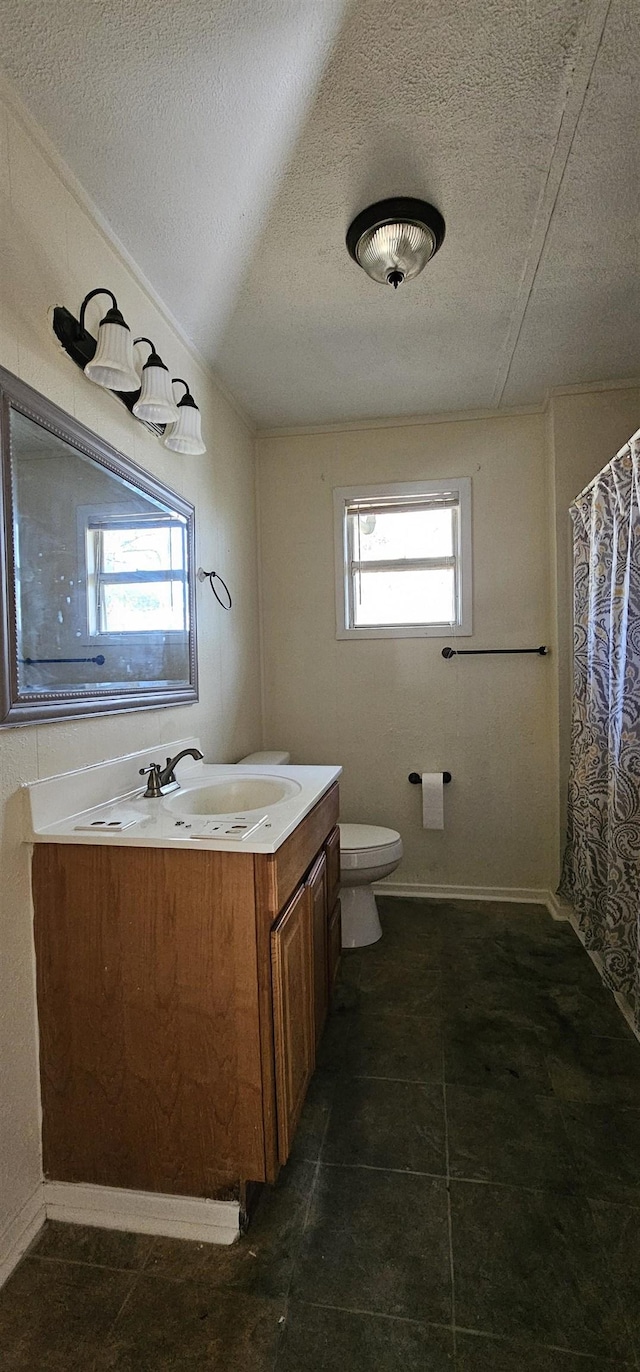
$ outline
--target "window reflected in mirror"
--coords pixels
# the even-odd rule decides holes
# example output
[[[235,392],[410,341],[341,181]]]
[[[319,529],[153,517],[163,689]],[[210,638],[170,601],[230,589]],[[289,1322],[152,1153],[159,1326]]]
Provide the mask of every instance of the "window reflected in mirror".
[[[116,518],[98,514],[89,518],[86,529],[86,554],[89,628],[93,637],[112,636],[119,633],[185,633],[188,628],[185,533],[184,521],[169,517],[150,516],[136,520],[126,516]]]

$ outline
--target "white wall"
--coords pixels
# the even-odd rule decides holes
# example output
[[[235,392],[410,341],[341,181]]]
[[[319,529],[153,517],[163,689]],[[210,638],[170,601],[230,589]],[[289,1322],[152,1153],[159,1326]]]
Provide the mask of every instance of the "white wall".
[[[411,425],[384,425],[294,436],[265,436],[258,441],[259,505],[262,556],[266,746],[289,748],[297,762],[343,763],[342,819],[391,825],[402,833],[406,857],[393,880],[430,886],[546,889],[550,886],[556,843],[552,660],[535,657],[483,657],[443,661],[440,650],[449,639],[335,640],[332,487],[352,484],[464,476],[472,478],[474,562],[474,635],[460,647],[535,646],[549,641],[551,618],[546,418],[537,414]],[[407,783],[410,770],[451,770],[454,780],[445,793],[446,822],[443,834],[421,830],[420,791]]]
[[[206,586],[199,588],[200,703],[194,706],[0,731],[0,1066],[0,1269],[9,1244],[18,1242],[21,1224],[41,1175],[37,1056],[28,849],[22,842],[19,783],[188,734],[201,736],[208,759],[231,760],[261,744],[259,692],[253,437],[250,431],[126,267],[15,114],[0,105],[0,363],[191,500],[197,509],[197,557],[205,568],[220,570],[232,589],[233,613],[224,614]],[[174,374],[187,377],[202,408],[207,457],[187,458],[168,453],[114,398],[89,383],[57,346],[48,316],[49,307],[62,303],[77,313],[84,294],[99,284],[113,289],[123,312],[137,332],[151,336]]]

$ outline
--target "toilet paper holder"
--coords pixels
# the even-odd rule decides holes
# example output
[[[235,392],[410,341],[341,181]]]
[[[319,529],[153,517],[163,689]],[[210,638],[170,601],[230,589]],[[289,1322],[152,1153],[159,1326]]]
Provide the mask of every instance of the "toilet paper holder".
[[[411,784],[418,785],[422,785],[422,775],[416,772],[410,772],[408,779]],[[452,779],[452,774],[447,771],[442,772],[443,779],[443,783],[446,784],[450,783]]]

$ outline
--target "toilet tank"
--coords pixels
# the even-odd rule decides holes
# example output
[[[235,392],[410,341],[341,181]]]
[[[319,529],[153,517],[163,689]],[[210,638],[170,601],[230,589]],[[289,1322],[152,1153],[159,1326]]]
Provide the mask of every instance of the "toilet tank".
[[[241,765],[247,764],[264,765],[282,765],[290,762],[290,752],[274,750],[272,751],[259,751],[251,753],[239,760]]]

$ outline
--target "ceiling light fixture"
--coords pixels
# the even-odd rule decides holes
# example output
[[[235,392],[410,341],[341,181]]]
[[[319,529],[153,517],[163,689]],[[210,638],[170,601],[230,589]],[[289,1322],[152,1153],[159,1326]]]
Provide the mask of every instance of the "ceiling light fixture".
[[[438,209],[424,201],[408,197],[395,197],[375,203],[364,210],[352,221],[346,236],[347,248],[354,261],[376,282],[393,285],[395,290],[403,281],[412,279],[418,275],[439,249],[445,237],[445,222]]]
[[[144,336],[132,339],[131,332],[120,311],[114,294],[108,288],[95,288],[84,298],[78,319],[64,306],[54,306],[52,319],[53,331],[67,354],[88,378],[113,393],[145,427],[164,440],[166,446],[176,452],[195,455],[207,452],[201,434],[201,414],[186,382],[182,382],[187,393],[176,403],[167,366],[159,356],[151,339]],[[100,322],[97,340],[85,327],[85,314],[88,303],[97,295],[108,295],[112,301],[111,307]],[[134,345],[147,343],[151,350],[142,368],[141,378],[137,371],[134,358]]]
[[[97,295],[108,295],[113,303],[99,324],[97,346],[94,356],[84,367],[85,374],[91,380],[108,389],[123,391],[137,391],[140,385],[133,358],[133,347],[130,330],[118,308],[115,295],[109,289],[97,288],[88,294],[82,304],[79,323],[83,331],[85,314],[88,302]]]
[[[174,378],[172,384],[182,384],[185,388],[185,392],[177,406],[177,421],[168,430],[164,439],[165,446],[170,450],[189,455],[200,455],[205,453],[206,449],[201,437],[201,416],[200,411],[192,396],[187,382],[180,378]]]
[[[174,424],[178,418],[178,410],[172,393],[170,376],[167,367],[157,353],[153,341],[143,336],[134,340],[134,346],[145,342],[150,346],[151,351],[142,369],[142,387],[138,398],[133,405],[133,414],[139,419],[158,424]]]

